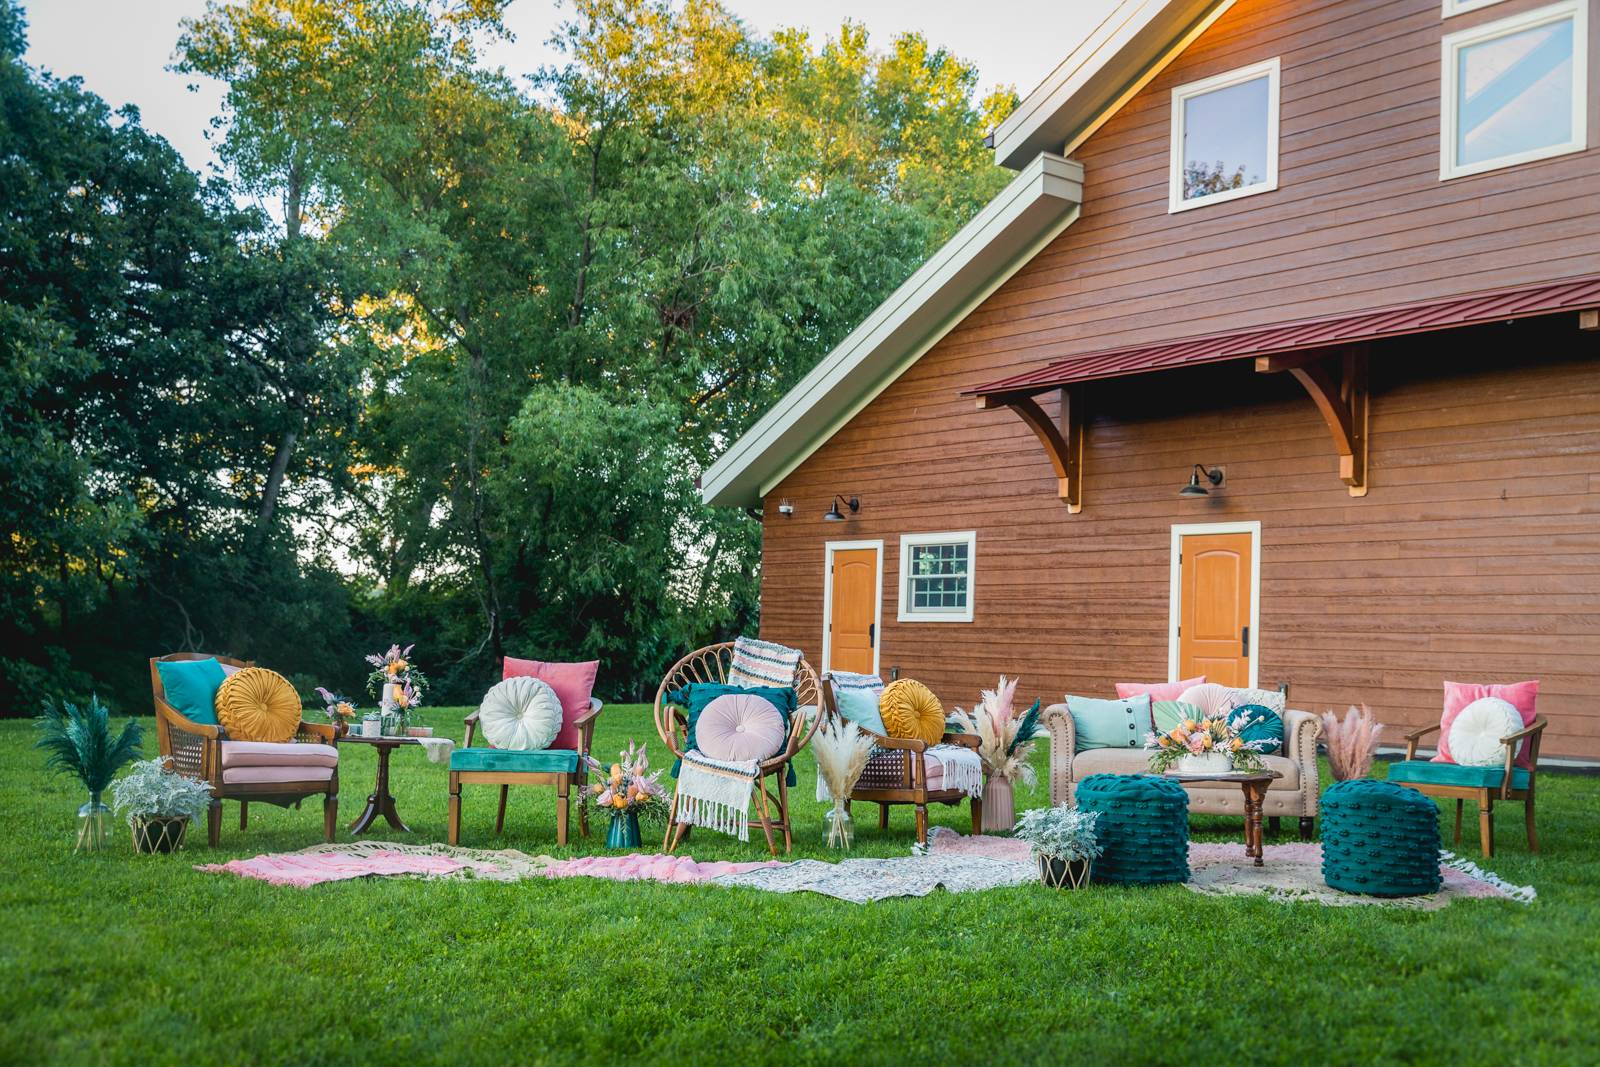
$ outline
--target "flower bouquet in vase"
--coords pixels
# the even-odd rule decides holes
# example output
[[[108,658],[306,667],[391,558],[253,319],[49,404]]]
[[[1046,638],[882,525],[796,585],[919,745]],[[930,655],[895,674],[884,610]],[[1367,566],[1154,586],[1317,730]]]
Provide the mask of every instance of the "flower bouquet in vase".
[[[1002,675],[996,690],[982,690],[980,702],[970,713],[956,707],[948,723],[961,732],[977,736],[980,742],[978,752],[985,770],[981,829],[1003,831],[1012,829],[1015,824],[1014,783],[1019,779],[1031,786],[1037,777],[1028,760],[1040,732],[1040,701],[1036,700],[1028,711],[1019,716],[1013,711],[1018,679],[1009,680]]]
[[[590,755],[585,757],[589,767],[601,773],[603,780],[592,784],[580,794],[580,803],[591,804],[611,815],[606,844],[608,848],[638,848],[641,843],[639,820],[641,815],[653,820],[665,819],[668,805],[664,788],[659,782],[661,771],[650,772],[646,746],[636,744],[630,740],[628,748],[620,753],[620,759],[608,769]]]
[[[415,645],[409,645],[402,649],[397,645],[392,645],[383,655],[368,655],[365,660],[375,668],[368,678],[368,691],[378,699],[383,723],[382,732],[384,736],[406,736],[408,715],[422,703],[423,691],[427,684],[425,676],[410,664],[410,655]]]
[[[324,713],[334,728],[336,736],[343,736],[349,732],[352,724],[356,719],[356,709],[353,702],[320,686],[315,690],[325,704]]]
[[[826,816],[826,842],[829,847],[848,851],[853,845],[853,821],[846,807],[849,796],[862,775],[874,747],[873,737],[861,730],[856,723],[845,720],[837,720],[824,723],[817,731],[811,742],[819,773],[833,803]]]
[[[1250,720],[1249,713],[1242,713],[1230,720],[1227,713],[1205,716],[1196,710],[1170,731],[1146,735],[1145,747],[1150,753],[1150,768],[1156,775],[1175,770],[1180,773],[1224,776],[1236,772],[1260,771],[1265,767],[1259,753],[1270,743],[1265,741],[1247,741],[1240,734]]]

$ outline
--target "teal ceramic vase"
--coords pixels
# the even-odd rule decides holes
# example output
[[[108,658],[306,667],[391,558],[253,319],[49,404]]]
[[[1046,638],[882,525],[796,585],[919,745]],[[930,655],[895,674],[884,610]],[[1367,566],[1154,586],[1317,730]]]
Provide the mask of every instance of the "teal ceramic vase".
[[[607,847],[613,849],[638,848],[642,844],[637,812],[631,811],[612,812],[606,842]]]

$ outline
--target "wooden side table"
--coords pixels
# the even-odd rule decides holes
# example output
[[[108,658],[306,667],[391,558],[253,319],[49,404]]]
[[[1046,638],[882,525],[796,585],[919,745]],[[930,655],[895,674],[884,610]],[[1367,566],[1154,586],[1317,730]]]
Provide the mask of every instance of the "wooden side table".
[[[1247,857],[1252,858],[1256,867],[1264,866],[1262,816],[1265,796],[1272,782],[1282,777],[1281,771],[1263,770],[1254,772],[1237,772],[1224,775],[1187,773],[1176,771],[1166,771],[1163,776],[1175,780],[1181,784],[1227,782],[1239,784],[1243,794],[1245,810],[1245,844]]]
[[[417,738],[396,736],[369,737],[347,735],[337,738],[337,744],[363,744],[375,747],[378,759],[377,775],[373,792],[369,795],[365,809],[349,826],[351,833],[358,835],[366,833],[381,814],[392,828],[407,833],[411,832],[398,815],[394,797],[389,790],[389,759],[393,750],[404,745],[421,746]]]

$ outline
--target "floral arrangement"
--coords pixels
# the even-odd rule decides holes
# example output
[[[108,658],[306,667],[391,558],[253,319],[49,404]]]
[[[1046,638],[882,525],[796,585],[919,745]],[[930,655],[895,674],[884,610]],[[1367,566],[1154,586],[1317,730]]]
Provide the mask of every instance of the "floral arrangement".
[[[820,776],[834,804],[828,822],[827,844],[831,847],[849,848],[854,830],[846,816],[844,805],[861,776],[874,748],[874,739],[856,724],[847,720],[827,721],[815,732],[811,744]]]
[[[1201,756],[1214,753],[1227,756],[1235,771],[1252,771],[1264,769],[1259,753],[1270,743],[1266,741],[1245,741],[1239,732],[1250,722],[1249,713],[1242,713],[1231,720],[1221,714],[1210,717],[1186,717],[1171,732],[1146,734],[1145,747],[1151,751],[1150,766],[1155,773],[1164,773],[1181,759],[1188,756]]]
[[[356,716],[356,708],[353,702],[342,696],[337,695],[320,686],[315,690],[325,704],[324,712],[330,723],[337,725],[348,725]]]
[[[1036,739],[1043,733],[1040,724],[1040,702],[1036,700],[1027,712],[1018,717],[1014,711],[1015,693],[1020,679],[1009,680],[1002,674],[996,690],[982,690],[979,704],[970,712],[955,708],[947,724],[959,732],[977,736],[981,742],[978,751],[987,775],[1011,781],[1019,779],[1031,786],[1037,776],[1028,761]]]
[[[1351,706],[1342,721],[1330,710],[1323,713],[1322,718],[1330,767],[1335,779],[1340,781],[1365,777],[1370,771],[1384,726],[1378,723],[1370,709],[1364,704],[1359,707]]]
[[[665,789],[659,782],[661,770],[650,772],[646,745],[636,745],[630,740],[628,748],[620,753],[620,760],[607,769],[593,756],[585,756],[589,766],[603,774],[603,780],[590,785],[588,791],[582,795],[582,802],[615,813],[633,812],[647,818],[665,818],[668,806]]]
[[[1024,812],[1015,828],[1014,837],[1029,842],[1034,855],[1070,862],[1095,859],[1103,852],[1096,833],[1098,813],[1069,808],[1064,804],[1057,807],[1034,809]]]
[[[427,682],[426,677],[411,664],[410,657],[414,644],[401,649],[396,643],[381,655],[368,655],[365,660],[375,668],[368,678],[368,690],[386,708],[393,708],[403,714],[420,705]]]
[[[211,787],[209,783],[170,772],[170,756],[132,763],[129,773],[115,782],[111,788],[115,810],[120,814],[126,812],[130,826],[138,819],[169,818],[196,819],[205,812],[211,801]]]

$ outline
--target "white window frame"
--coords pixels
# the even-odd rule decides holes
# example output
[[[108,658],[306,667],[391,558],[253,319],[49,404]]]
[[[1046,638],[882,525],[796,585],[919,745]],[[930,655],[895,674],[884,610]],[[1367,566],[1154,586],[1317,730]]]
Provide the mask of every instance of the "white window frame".
[[[1502,2],[1502,0],[1443,0],[1443,10],[1442,17],[1446,18],[1476,10]]]
[[[1442,42],[1441,71],[1440,181],[1449,180],[1582,151],[1587,148],[1588,51],[1587,0],[1564,0],[1562,2],[1512,16],[1445,36]],[[1457,125],[1458,55],[1461,48],[1567,19],[1573,20],[1573,138],[1567,142],[1470,164],[1456,164]]]
[[[1247,533],[1251,536],[1252,550],[1250,581],[1249,642],[1248,654],[1249,662],[1248,688],[1259,688],[1261,527],[1260,521],[1201,524],[1174,524],[1171,529],[1169,597],[1169,646],[1168,681],[1179,681],[1179,642],[1178,629],[1180,621],[1182,588],[1181,569],[1181,554],[1184,537],[1194,535]]]
[[[884,540],[829,541],[825,543],[824,598],[822,625],[822,674],[831,672],[831,648],[832,600],[834,556],[837,551],[870,549],[876,552],[877,562],[873,612],[876,638],[873,642],[872,674],[880,674],[880,653],[883,636],[882,617],[883,605],[882,588],[884,568]]]
[[[1172,89],[1169,158],[1169,214],[1277,190],[1279,176],[1279,129],[1281,69],[1280,57],[1267,60]],[[1267,143],[1267,174],[1263,182],[1187,200],[1183,199],[1184,152],[1183,143],[1184,103],[1190,98],[1258,79],[1264,75],[1268,77]]]
[[[899,562],[898,621],[904,623],[971,623],[974,618],[976,557],[975,531],[963,531],[905,534],[900,538]],[[968,549],[967,592],[965,609],[952,611],[911,611],[909,598],[911,549],[918,546],[951,544],[964,542]]]

